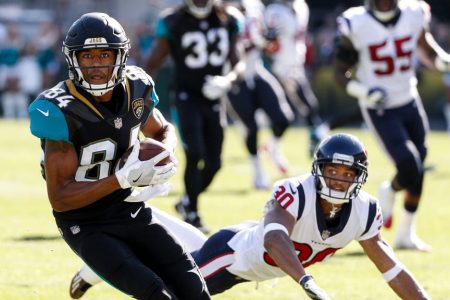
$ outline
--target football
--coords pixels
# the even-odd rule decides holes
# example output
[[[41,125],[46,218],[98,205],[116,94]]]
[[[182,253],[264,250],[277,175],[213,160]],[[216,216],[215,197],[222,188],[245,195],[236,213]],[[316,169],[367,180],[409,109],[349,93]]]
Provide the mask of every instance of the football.
[[[165,150],[167,150],[163,146],[161,142],[150,138],[146,138],[140,142],[140,149],[138,157],[142,161],[148,160],[156,156]],[[122,156],[119,162],[119,168],[122,168],[126,162],[132,150],[131,146]],[[170,155],[156,164],[156,166],[162,166],[167,164],[171,162]]]

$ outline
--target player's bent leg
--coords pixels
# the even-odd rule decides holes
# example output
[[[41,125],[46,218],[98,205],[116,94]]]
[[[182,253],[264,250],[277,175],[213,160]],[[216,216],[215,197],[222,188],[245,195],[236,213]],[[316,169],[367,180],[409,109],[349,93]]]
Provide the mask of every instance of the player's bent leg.
[[[110,284],[121,291],[138,299],[175,299],[171,291],[169,291],[162,279],[152,270],[144,264],[126,244],[104,235],[93,235],[89,238],[95,240],[98,244],[89,243],[89,245],[84,247],[81,252],[84,260]],[[101,252],[97,251],[100,243],[102,245]],[[127,274],[126,278],[122,274]]]
[[[157,266],[159,273],[165,282],[171,282],[171,288],[179,299],[193,300],[210,299],[209,292],[205,282],[198,268],[190,254],[184,253],[177,261],[166,264],[162,264]]]
[[[229,289],[239,283],[247,281],[230,273],[226,268],[234,263],[234,250],[228,246],[228,241],[230,241],[237,232],[238,228],[229,228],[227,229],[223,229],[212,235],[207,241],[201,249],[192,253],[194,259],[199,267],[208,287],[210,293],[213,295],[221,293]]]

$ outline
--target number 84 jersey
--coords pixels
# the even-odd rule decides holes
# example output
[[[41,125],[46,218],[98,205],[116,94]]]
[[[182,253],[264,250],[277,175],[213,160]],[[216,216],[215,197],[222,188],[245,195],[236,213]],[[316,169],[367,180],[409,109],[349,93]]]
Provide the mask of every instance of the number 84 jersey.
[[[328,226],[319,205],[315,185],[315,181],[313,175],[289,178],[275,183],[272,197],[270,201],[276,201],[297,220],[290,237],[302,266],[307,267],[314,263],[322,261],[330,257],[338,250],[344,247],[354,240],[359,241],[366,240],[378,234],[383,222],[381,211],[377,201],[368,194],[361,191],[357,197],[343,206],[337,223],[332,226]],[[286,275],[264,249],[264,239],[263,235],[264,223],[261,221],[251,228],[239,231],[227,244],[234,250],[234,263],[226,269],[232,273],[245,279],[253,281],[261,281]]]
[[[383,24],[378,20],[363,6],[350,8],[337,18],[339,34],[348,38],[359,55],[359,61],[357,67],[356,76],[359,81],[370,87],[382,87],[388,94],[388,101],[385,108],[392,108],[401,106],[409,102],[418,95],[417,88],[417,80],[414,67],[414,62],[419,37],[430,21],[431,16],[429,7],[424,1],[399,1],[400,15],[389,24]],[[362,106],[368,106],[367,101],[359,101]]]

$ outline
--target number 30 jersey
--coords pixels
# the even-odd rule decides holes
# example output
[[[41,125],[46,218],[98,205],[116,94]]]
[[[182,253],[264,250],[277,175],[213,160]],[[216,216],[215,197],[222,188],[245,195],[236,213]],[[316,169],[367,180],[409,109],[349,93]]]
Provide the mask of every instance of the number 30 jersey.
[[[378,234],[383,221],[380,208],[377,201],[368,194],[361,191],[357,197],[343,206],[340,215],[340,219],[337,225],[329,228],[326,225],[324,216],[320,208],[315,186],[315,178],[311,175],[289,178],[275,183],[273,193],[270,201],[276,201],[297,220],[290,236],[299,259],[304,267],[324,260],[330,257],[339,249],[344,247],[354,240],[359,241],[366,240]],[[277,265],[265,250],[263,233],[264,225],[262,220],[251,228],[239,231],[227,244],[234,250],[235,261],[226,269],[232,273],[247,280],[256,281],[261,281],[286,275]]]
[[[397,20],[389,25],[385,25],[378,21],[364,6],[347,9],[337,20],[339,33],[349,38],[359,55],[356,76],[359,81],[370,87],[382,87],[388,94],[388,101],[385,108],[393,108],[401,106],[411,101],[418,96],[417,85],[417,79],[415,74],[414,63],[418,41],[420,36],[431,20],[430,7],[423,1],[399,1],[400,14]],[[371,107],[368,102],[360,100],[360,105]]]
[[[192,95],[203,97],[201,90],[204,83],[204,79],[206,75],[222,75],[223,67],[229,60],[230,45],[233,38],[241,33],[242,21],[239,17],[222,8],[213,7],[211,14],[203,19],[199,19],[189,14],[184,6],[175,9],[170,8],[162,12],[157,22],[156,29],[156,34],[157,38],[166,38],[169,42],[171,55],[175,63],[175,83],[177,89],[182,89]]]
[[[95,101],[90,94],[76,87],[70,79],[59,83],[54,87],[41,93],[29,106],[30,128],[32,134],[41,139],[41,147],[45,152],[45,140],[63,141],[73,145],[78,155],[79,163],[75,177],[75,181],[96,181],[114,174],[118,161],[126,150],[137,140],[140,128],[147,120],[155,106],[159,101],[154,89],[154,84],[150,76],[138,67],[128,66],[125,71],[126,77],[123,83],[114,88],[113,97],[108,103],[114,107],[107,107]],[[126,197],[131,193],[130,189],[121,189],[106,196],[102,199],[82,208],[65,212],[54,212],[55,216],[62,219],[78,220],[95,216],[99,218],[118,208]]]

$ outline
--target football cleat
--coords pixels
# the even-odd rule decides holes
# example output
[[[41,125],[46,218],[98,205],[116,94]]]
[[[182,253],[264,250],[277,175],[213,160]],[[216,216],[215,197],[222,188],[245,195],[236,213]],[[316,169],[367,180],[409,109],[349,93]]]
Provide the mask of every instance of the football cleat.
[[[197,212],[189,212],[184,220],[186,222],[190,224],[200,230],[202,233],[207,234],[211,231],[205,226],[203,224],[200,217]]]
[[[78,299],[82,297],[85,293],[92,285],[83,280],[78,271],[74,276],[71,281],[70,288],[69,292],[72,299]]]
[[[261,150],[267,153],[281,174],[286,175],[288,174],[288,162],[281,150],[279,145],[272,140],[269,141],[269,142],[261,146]]]
[[[395,249],[414,250],[425,252],[430,252],[432,248],[431,246],[423,241],[415,234],[407,234],[403,235],[397,235],[394,239],[393,245]]]
[[[385,181],[380,185],[379,190],[379,199],[383,217],[384,221],[383,226],[388,229],[392,227],[393,221],[393,216],[392,216],[395,199],[395,193],[391,186],[391,184],[389,181]]]
[[[189,199],[187,195],[185,194],[175,205],[175,209],[180,215],[184,220],[187,216],[188,212]]]

